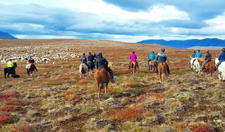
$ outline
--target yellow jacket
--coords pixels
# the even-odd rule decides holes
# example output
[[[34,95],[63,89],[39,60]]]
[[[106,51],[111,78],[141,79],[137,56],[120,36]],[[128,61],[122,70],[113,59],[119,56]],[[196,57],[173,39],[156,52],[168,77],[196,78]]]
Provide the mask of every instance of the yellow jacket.
[[[12,61],[8,61],[7,66],[7,67],[12,68],[14,65]]]

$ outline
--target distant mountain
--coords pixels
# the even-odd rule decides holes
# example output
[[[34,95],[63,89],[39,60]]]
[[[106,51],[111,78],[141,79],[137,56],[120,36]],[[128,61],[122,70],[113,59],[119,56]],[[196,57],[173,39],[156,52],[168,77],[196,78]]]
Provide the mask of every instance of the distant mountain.
[[[3,32],[0,31],[0,39],[17,39],[17,38],[7,33]]]
[[[208,38],[200,40],[199,39],[183,40],[168,40],[170,41],[164,40],[144,40],[136,43],[145,44],[157,44],[170,47],[184,49],[192,47],[197,47],[195,46],[203,47],[214,46],[212,47],[216,46],[225,47],[225,40],[222,40],[214,38],[210,39],[211,38]]]

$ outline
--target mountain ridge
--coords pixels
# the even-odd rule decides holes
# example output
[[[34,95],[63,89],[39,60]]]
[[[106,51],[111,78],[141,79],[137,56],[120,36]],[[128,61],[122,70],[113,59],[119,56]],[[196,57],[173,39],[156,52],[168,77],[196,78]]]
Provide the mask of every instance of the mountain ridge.
[[[17,38],[9,34],[10,33],[2,32],[0,30],[0,39],[17,39]]]
[[[217,47],[224,47],[225,45],[225,40],[223,40],[215,38],[207,38],[200,40],[201,39],[197,39],[181,40],[166,40],[160,39],[156,40],[158,39],[152,40],[143,40],[136,43],[143,44],[157,44],[170,47],[175,48],[181,49],[185,49],[193,47],[198,47],[196,46],[202,47],[206,47],[210,46]]]

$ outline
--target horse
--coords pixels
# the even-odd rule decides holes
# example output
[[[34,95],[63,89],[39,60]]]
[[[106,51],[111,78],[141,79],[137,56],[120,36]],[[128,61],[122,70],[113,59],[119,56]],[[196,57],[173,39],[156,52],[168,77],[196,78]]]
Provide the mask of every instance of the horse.
[[[132,69],[133,75],[135,73],[137,66],[137,65],[136,61],[131,61],[130,63],[132,64],[130,64]]]
[[[26,66],[27,76],[29,76],[31,74],[32,77],[32,73],[36,71],[35,70],[34,65],[28,64]]]
[[[110,73],[104,68],[99,68],[101,69],[97,69],[94,74],[94,78],[95,78],[97,84],[98,94],[98,98],[100,98],[100,93],[102,88],[104,88],[104,83],[105,85],[105,94],[107,94],[108,82],[109,84],[110,78]]]
[[[87,64],[89,67],[89,71],[93,71],[95,67],[95,66],[94,62],[88,61]]]
[[[88,66],[86,64],[82,63],[81,65],[80,63],[79,70],[80,74],[80,78],[84,77],[85,74],[89,72],[89,76],[91,73],[89,71]]]
[[[195,61],[194,62],[195,71],[199,74],[200,74],[201,66],[204,61],[204,59],[202,58],[200,58]]]
[[[156,63],[158,62],[151,60],[153,61],[151,61],[148,63],[149,69],[150,70],[156,71]]]
[[[225,62],[223,62],[219,65],[218,69],[218,73],[219,71],[218,76],[219,80],[225,80]],[[215,58],[215,65],[219,62],[218,58]]]
[[[164,75],[168,75],[168,74],[167,70],[168,72],[167,67],[167,63],[165,62],[159,62],[158,65],[158,67],[157,67],[160,79],[161,83],[163,82],[164,76]]]
[[[194,64],[194,63],[196,60],[196,58],[192,58],[189,63],[191,67],[191,69],[195,70],[196,68]]]
[[[215,62],[209,61],[211,62],[206,63],[205,67],[206,68],[202,71],[210,73],[211,77],[212,75],[215,71],[216,67],[215,69]]]
[[[13,62],[13,68],[12,66],[13,70],[9,68],[8,67],[4,68],[4,78],[6,78],[6,73],[8,78],[9,78],[9,76],[11,73],[13,78],[13,74],[15,71],[15,69],[17,66],[16,62]],[[16,76],[16,73],[15,74]],[[17,74],[17,76],[18,76],[18,75]]]

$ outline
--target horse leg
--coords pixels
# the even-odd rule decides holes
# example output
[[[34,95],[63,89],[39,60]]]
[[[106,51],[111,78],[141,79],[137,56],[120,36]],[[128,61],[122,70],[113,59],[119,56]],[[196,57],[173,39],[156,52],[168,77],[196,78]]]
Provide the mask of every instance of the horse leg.
[[[101,87],[100,86],[98,81],[97,85],[98,83],[98,98],[100,98]]]
[[[108,83],[106,83],[105,90],[105,94],[107,94]]]

